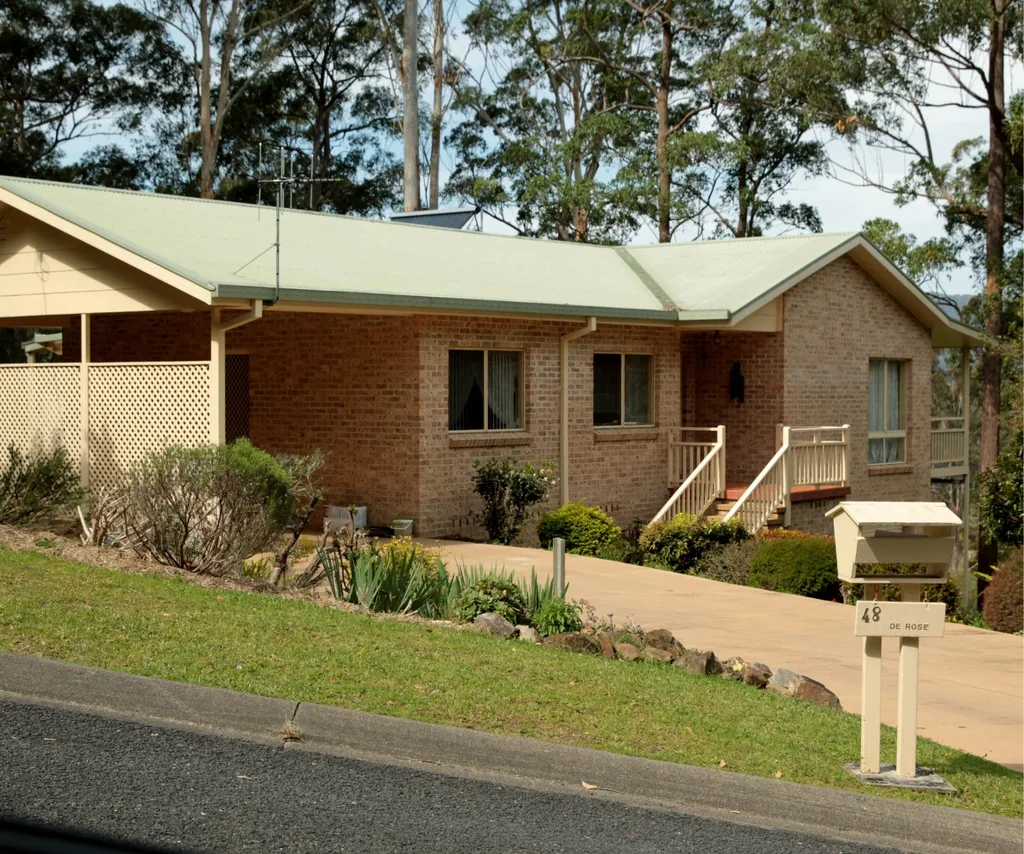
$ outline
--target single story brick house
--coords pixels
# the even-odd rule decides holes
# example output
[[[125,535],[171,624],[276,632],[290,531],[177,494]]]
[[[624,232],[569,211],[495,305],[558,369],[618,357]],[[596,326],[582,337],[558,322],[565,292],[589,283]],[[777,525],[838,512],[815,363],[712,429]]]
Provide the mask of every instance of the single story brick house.
[[[100,488],[140,455],[165,443],[223,442],[243,435],[272,453],[325,450],[327,503],[367,505],[371,525],[413,518],[418,535],[473,533],[476,502],[470,483],[474,459],[498,455],[554,463],[560,483],[549,504],[571,499],[602,505],[622,524],[686,511],[734,516],[753,529],[777,520],[814,530],[825,528],[824,511],[842,495],[865,499],[927,499],[933,477],[963,477],[966,467],[965,419],[932,419],[930,390],[933,349],[979,347],[978,333],[950,319],[860,234],[852,233],[619,247],[540,241],[288,210],[281,212],[279,244],[273,208],[0,177],[0,325],[63,330],[61,361],[0,366],[0,445],[41,446],[61,441],[80,458],[83,481]]]

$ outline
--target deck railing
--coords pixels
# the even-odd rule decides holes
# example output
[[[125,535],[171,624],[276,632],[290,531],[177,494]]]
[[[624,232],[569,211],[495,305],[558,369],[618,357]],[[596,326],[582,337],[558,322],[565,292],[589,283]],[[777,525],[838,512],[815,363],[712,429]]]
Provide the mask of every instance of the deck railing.
[[[707,428],[693,427],[671,428],[668,438],[668,462],[667,483],[668,489],[675,489],[687,478],[708,455],[719,441],[719,431],[725,428],[713,427]],[[722,441],[724,455],[724,437]]]
[[[791,486],[819,485],[846,486],[849,482],[850,425],[841,426],[795,427],[790,428],[790,448],[792,479]],[[777,427],[779,438],[777,444],[781,446],[782,424]]]
[[[949,416],[931,418],[931,463],[933,471],[948,468],[967,468],[968,450],[967,437],[962,416]]]
[[[685,428],[681,431],[674,431],[669,438],[669,486],[674,485],[673,478],[678,471],[682,478],[682,482],[651,522],[668,520],[681,513],[688,513],[700,517],[707,511],[717,498],[725,495],[725,427],[720,425],[716,428]],[[714,432],[714,442],[684,442],[681,437],[688,429],[698,433]],[[704,455],[696,457],[702,450]]]
[[[780,446],[772,458],[726,515],[724,521],[737,521],[751,534],[756,533],[779,508],[785,504],[791,487],[790,456],[791,428],[782,426],[780,433]]]
[[[788,524],[792,489],[799,486],[845,486],[849,484],[850,459],[850,426],[793,427],[777,425],[777,437],[778,449],[772,458],[726,515],[725,521],[737,520],[749,533],[757,533],[780,508],[786,508],[786,524]]]

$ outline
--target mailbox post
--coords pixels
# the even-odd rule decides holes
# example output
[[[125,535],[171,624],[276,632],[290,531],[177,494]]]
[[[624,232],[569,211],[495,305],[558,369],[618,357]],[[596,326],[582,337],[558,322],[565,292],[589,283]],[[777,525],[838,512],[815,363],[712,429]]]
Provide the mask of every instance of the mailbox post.
[[[941,502],[850,502],[841,503],[825,514],[833,520],[838,573],[841,580],[864,585],[864,598],[856,605],[855,635],[863,638],[861,752],[860,765],[846,767],[866,782],[943,791],[956,791],[934,774],[917,775],[916,751],[919,659],[919,638],[944,636],[945,604],[920,602],[922,585],[946,583],[955,535],[962,521]],[[897,705],[897,754],[895,768],[882,770],[880,751],[882,651],[882,637],[899,637],[899,667]],[[899,584],[901,591],[901,602],[879,601],[880,591],[885,584]],[[895,564],[913,565],[910,573],[893,569]]]

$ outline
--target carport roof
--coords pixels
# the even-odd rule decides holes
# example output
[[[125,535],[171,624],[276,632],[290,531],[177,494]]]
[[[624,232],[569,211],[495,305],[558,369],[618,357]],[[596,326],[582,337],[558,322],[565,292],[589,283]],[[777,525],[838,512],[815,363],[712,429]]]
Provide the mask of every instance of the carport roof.
[[[281,301],[337,303],[401,308],[567,316],[727,327],[737,323],[810,274],[847,253],[932,331],[935,346],[975,346],[981,343],[976,332],[950,319],[858,232],[708,241],[648,246],[611,247],[502,236],[286,209],[281,214]],[[45,211],[51,224],[68,223],[208,291],[211,298],[272,299],[275,295],[275,214],[269,207],[0,176],[0,201],[36,216]]]

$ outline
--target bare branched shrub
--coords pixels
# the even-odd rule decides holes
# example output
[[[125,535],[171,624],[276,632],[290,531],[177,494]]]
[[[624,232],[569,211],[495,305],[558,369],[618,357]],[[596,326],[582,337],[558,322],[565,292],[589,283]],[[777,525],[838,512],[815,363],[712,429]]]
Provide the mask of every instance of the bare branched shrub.
[[[76,467],[67,451],[59,446],[50,452],[26,456],[12,443],[6,450],[5,458],[0,460],[0,524],[25,525],[52,520],[70,512],[81,498],[82,492]]]
[[[275,586],[284,578],[289,566],[289,557],[319,503],[323,497],[323,491],[318,474],[325,464],[325,455],[318,449],[307,455],[281,455],[276,460],[290,478],[290,491],[292,498],[290,518],[285,526],[289,536],[284,546],[277,554],[273,571],[270,577],[270,584]]]
[[[205,446],[194,448],[171,446],[146,458],[127,473],[123,485],[125,529],[135,550],[160,563],[202,574],[219,575],[240,567],[245,557],[267,550],[290,519],[294,504],[291,478],[278,462],[243,439],[227,446]]]

